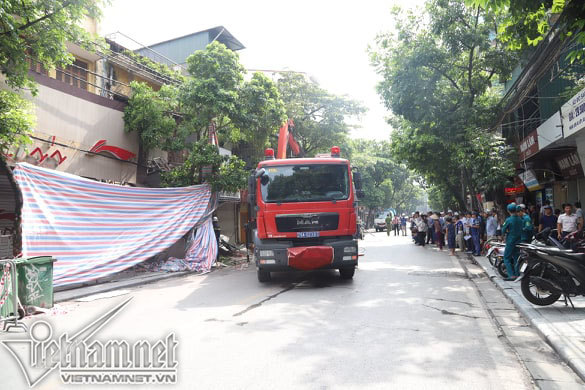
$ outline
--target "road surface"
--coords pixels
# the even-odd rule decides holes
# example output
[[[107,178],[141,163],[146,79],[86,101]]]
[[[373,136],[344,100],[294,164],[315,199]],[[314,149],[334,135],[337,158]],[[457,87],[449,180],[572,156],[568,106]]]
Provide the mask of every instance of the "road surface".
[[[175,278],[119,292],[119,296],[62,303],[59,308],[65,312],[45,317],[53,327],[53,338],[67,332],[71,335],[128,297],[133,299],[93,337],[100,340],[155,341],[174,333],[177,341],[176,358],[178,362],[177,388],[186,389],[391,389],[459,388],[464,389],[515,389],[534,388],[534,384],[517,354],[497,329],[473,282],[467,276],[457,259],[435,249],[415,247],[409,237],[387,237],[385,233],[369,233],[360,244],[365,252],[353,281],[341,281],[336,271],[273,275],[273,283],[259,284],[254,269],[223,269],[206,275]],[[26,388],[24,379],[14,359],[4,350],[0,350],[3,388]],[[62,387],[57,370],[41,381],[36,388],[88,388],[83,385]],[[498,291],[490,295],[490,304],[503,313],[511,313],[511,306]]]

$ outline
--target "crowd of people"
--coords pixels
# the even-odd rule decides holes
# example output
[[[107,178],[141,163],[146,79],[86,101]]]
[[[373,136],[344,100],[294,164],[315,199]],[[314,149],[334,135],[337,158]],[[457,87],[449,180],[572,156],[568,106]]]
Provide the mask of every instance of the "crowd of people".
[[[582,231],[584,224],[584,214],[580,202],[576,202],[574,209],[572,204],[563,204],[561,209],[565,212],[561,214],[560,209],[553,210],[548,200],[542,206],[528,205],[511,203],[507,207],[508,216],[504,220],[499,217],[495,209],[481,212],[473,211],[460,213],[449,210],[445,212],[431,212],[425,213],[415,212],[408,221],[405,215],[395,217],[387,222],[389,236],[391,229],[395,231],[395,235],[399,235],[402,230],[406,236],[406,226],[409,221],[413,239],[418,246],[435,245],[442,251],[445,246],[450,250],[450,255],[454,255],[457,248],[477,256],[481,255],[481,249],[484,241],[499,238],[506,238],[506,250],[504,254],[504,259],[510,280],[516,278],[519,274],[516,266],[518,255],[517,244],[523,242],[531,242],[535,234],[547,228],[556,229],[559,240],[576,231]]]
[[[463,213],[455,212],[449,210],[446,212],[435,212],[423,213],[415,212],[411,219],[411,230],[415,244],[420,246],[431,245],[436,245],[441,251],[445,246],[450,250],[450,254],[453,255],[458,247],[461,251],[466,251],[475,255],[480,255],[482,242],[486,240],[497,236],[500,224],[494,211],[488,211],[479,213],[475,211]]]

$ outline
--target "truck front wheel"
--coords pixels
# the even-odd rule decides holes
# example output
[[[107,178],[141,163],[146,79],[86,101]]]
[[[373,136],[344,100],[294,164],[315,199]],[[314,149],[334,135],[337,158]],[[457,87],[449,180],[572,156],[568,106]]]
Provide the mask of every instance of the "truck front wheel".
[[[257,277],[259,282],[263,283],[270,282],[271,280],[271,276],[270,272],[262,269],[257,269]]]
[[[353,267],[348,267],[340,268],[339,271],[341,279],[348,280],[352,279],[354,275],[355,271],[355,266],[351,266]]]

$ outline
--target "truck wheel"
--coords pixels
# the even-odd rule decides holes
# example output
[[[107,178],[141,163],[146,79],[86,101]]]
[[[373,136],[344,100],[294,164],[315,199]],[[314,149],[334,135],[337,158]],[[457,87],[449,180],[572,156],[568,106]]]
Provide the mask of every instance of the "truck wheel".
[[[353,278],[355,271],[355,267],[353,266],[351,267],[340,268],[339,271],[341,279],[345,280],[349,280]]]
[[[258,269],[257,272],[257,277],[259,282],[263,283],[270,282],[271,280],[271,276],[270,272],[262,269]]]

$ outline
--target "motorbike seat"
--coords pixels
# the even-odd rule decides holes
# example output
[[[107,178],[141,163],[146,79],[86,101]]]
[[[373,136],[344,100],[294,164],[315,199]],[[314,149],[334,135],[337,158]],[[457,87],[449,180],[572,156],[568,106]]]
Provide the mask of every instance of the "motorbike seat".
[[[566,250],[545,249],[545,250],[539,249],[547,254],[559,256],[578,261],[585,263],[585,253],[580,253],[572,251]]]

